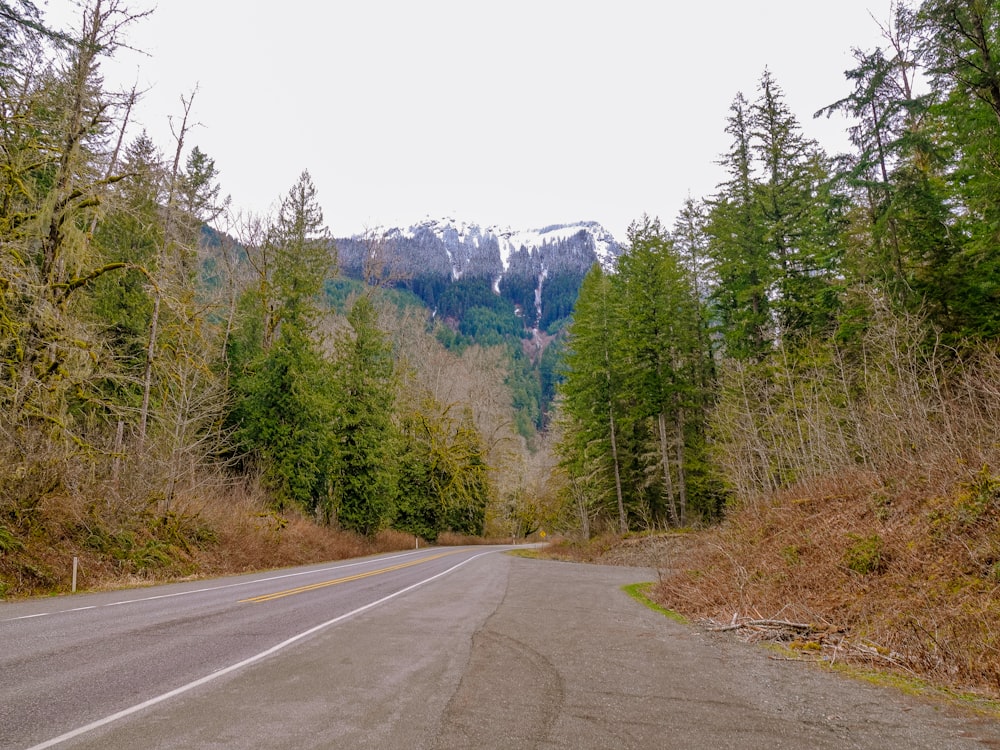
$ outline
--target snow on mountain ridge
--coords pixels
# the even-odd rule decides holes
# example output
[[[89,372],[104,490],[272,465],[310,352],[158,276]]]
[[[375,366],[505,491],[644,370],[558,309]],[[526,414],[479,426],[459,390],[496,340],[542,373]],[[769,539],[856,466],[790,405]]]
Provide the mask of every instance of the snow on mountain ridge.
[[[429,230],[444,242],[448,233],[453,232],[460,243],[465,244],[470,243],[477,248],[491,236],[498,243],[503,269],[508,269],[511,255],[522,248],[529,250],[542,247],[547,244],[568,240],[583,231],[587,232],[593,241],[595,253],[602,266],[607,270],[611,268],[618,253],[619,245],[612,235],[597,222],[585,221],[568,224],[558,224],[536,229],[520,230],[498,225],[483,226],[477,223],[446,217],[439,220],[428,217],[405,229],[388,230],[390,234],[412,238],[421,230]]]

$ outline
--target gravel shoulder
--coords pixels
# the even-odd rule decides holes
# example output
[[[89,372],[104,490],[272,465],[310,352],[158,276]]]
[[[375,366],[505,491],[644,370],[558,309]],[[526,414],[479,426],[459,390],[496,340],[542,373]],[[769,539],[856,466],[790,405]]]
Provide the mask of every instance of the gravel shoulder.
[[[518,559],[512,566],[505,597],[494,614],[475,635],[467,669],[445,713],[440,734],[432,747],[633,748],[872,748],[902,747],[935,749],[1000,747],[1000,723],[798,663],[774,660],[767,650],[677,623],[630,600],[620,586],[656,575],[653,570]]]

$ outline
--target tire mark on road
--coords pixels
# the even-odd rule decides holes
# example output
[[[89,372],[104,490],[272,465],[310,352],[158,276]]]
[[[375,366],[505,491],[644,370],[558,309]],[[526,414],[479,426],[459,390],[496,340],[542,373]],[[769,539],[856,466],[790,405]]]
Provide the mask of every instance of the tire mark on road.
[[[475,635],[467,669],[445,711],[434,750],[456,750],[479,746],[481,740],[488,738],[494,745],[509,742],[511,747],[536,748],[545,745],[565,702],[565,690],[562,678],[555,666],[542,654],[516,638],[492,627],[489,620]]]

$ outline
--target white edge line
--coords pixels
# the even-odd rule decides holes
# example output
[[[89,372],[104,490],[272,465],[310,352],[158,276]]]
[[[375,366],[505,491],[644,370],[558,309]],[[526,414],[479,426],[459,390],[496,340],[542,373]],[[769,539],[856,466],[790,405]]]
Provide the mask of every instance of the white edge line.
[[[158,595],[70,609],[53,611],[21,616],[5,619],[0,619],[0,623],[75,612],[90,609],[112,607],[161,599],[177,597],[249,585],[317,573],[323,573],[373,563],[421,554],[433,548],[422,548],[421,550],[367,559],[355,562],[327,567],[261,578],[229,584]]]
[[[311,574],[328,572],[368,564],[420,554],[414,551],[388,556],[368,559],[350,563],[273,576],[235,583],[171,593],[114,602],[98,606],[109,607],[175,597],[249,585]],[[419,551],[424,553],[428,548]]]
[[[444,576],[478,558],[496,552],[492,550],[474,555],[443,571],[370,603],[308,629],[279,643],[264,651],[184,685],[81,727],[31,747],[26,750],[45,750],[99,728],[194,689],[225,675],[255,663],[317,632],[386,602],[432,581]]]

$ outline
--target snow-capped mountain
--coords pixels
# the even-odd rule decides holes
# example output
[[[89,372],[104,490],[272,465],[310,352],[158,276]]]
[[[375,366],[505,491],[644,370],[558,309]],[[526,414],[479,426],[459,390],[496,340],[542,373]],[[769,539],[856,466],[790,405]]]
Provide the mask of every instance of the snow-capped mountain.
[[[622,249],[609,232],[596,222],[554,225],[529,231],[456,220],[428,218],[407,228],[379,229],[364,236],[336,240],[340,268],[346,275],[361,279],[365,262],[376,244],[392,285],[409,290],[421,298],[436,315],[439,311],[446,317],[471,307],[489,307],[495,303],[485,297],[507,301],[529,330],[548,327],[570,316],[581,280],[596,262],[610,271]]]
[[[589,255],[588,250],[593,251],[593,259],[599,262],[607,269],[612,268],[621,248],[611,234],[596,222],[582,222],[552,225],[538,229],[518,230],[497,225],[481,226],[477,224],[451,218],[433,219],[429,217],[405,230],[390,230],[386,236],[395,237],[415,238],[428,231],[439,238],[449,251],[456,245],[477,248],[490,248],[496,244],[502,266],[505,271],[509,268],[512,255],[517,252],[549,249],[562,244],[570,244],[584,256]],[[460,275],[462,269],[456,269]]]
[[[556,273],[564,270],[585,271],[596,261],[606,269],[612,269],[621,250],[613,236],[597,222],[583,222],[553,225],[538,229],[520,230],[447,218],[437,219],[427,218],[409,227],[385,229],[379,233],[393,245],[396,258],[409,273],[448,273],[454,281],[467,276],[489,277],[496,286],[508,272]],[[361,237],[338,241],[341,264],[347,271],[360,262],[359,252],[364,245]]]

